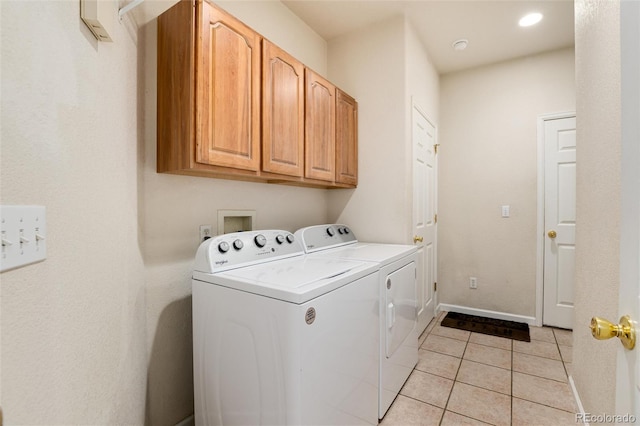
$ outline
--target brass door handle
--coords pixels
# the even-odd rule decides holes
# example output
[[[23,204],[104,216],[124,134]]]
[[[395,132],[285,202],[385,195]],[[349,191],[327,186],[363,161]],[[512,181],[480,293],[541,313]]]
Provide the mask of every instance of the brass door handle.
[[[547,236],[548,234],[548,237],[552,239],[556,238],[557,234],[555,230],[549,230]]]
[[[417,242],[423,242],[423,237],[415,236],[413,238],[414,245]]]
[[[592,318],[590,326],[592,335],[595,339],[602,340],[608,339],[614,337],[618,337],[625,348],[630,350],[634,348],[636,339],[635,332],[635,328],[629,316],[627,315],[620,318],[620,324],[614,324],[607,320],[597,317]]]

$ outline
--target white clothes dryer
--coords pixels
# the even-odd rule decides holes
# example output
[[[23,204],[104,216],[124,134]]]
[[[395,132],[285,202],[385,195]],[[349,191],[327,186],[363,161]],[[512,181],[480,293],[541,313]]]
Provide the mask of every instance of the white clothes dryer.
[[[380,334],[379,399],[379,419],[382,419],[416,365],[418,358],[417,311],[417,284],[416,279],[417,247],[408,245],[369,243],[359,242],[349,227],[339,224],[326,224],[304,228],[295,232],[296,239],[301,241],[310,258],[328,258],[365,261],[376,264],[379,271],[380,322],[379,327]]]
[[[378,364],[378,269],[368,262],[306,256],[300,243],[288,231],[264,230],[221,235],[203,242],[197,251],[192,281],[195,420],[197,425],[308,425],[378,424]]]

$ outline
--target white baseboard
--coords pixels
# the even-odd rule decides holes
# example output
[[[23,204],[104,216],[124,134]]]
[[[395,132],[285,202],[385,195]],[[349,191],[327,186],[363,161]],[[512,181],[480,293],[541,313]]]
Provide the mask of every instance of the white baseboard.
[[[194,415],[190,415],[192,416],[187,417],[177,424],[175,425],[178,426],[195,426],[195,420]]]
[[[571,375],[570,375],[568,379],[570,384],[573,395],[575,399],[576,404],[578,408],[578,414],[582,414],[583,419],[585,415],[585,411],[580,398],[576,386],[575,388],[575,383]],[[585,422],[582,423],[588,426],[589,426],[589,423]],[[576,415],[576,419],[577,421],[577,417]]]
[[[442,311],[453,312],[485,317],[502,320],[510,321],[521,322],[534,326],[536,325],[536,318],[532,317],[513,314],[494,311],[461,306],[442,303],[438,305],[438,311]]]

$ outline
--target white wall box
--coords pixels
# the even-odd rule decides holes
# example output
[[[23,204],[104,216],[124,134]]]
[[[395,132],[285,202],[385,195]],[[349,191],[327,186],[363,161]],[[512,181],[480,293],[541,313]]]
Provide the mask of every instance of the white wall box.
[[[218,213],[218,229],[217,227],[218,234],[223,234],[242,231],[249,231],[253,230],[253,225],[255,222],[256,214],[256,210],[219,210]]]

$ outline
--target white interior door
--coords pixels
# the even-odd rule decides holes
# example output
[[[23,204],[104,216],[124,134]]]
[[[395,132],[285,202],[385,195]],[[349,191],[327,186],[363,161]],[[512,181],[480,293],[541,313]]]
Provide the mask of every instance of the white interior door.
[[[418,285],[418,333],[422,332],[434,316],[435,308],[436,254],[436,189],[437,169],[435,148],[436,140],[435,129],[418,106],[414,104],[412,116],[413,164],[413,241],[418,247],[417,281]]]
[[[551,118],[543,120],[545,146],[544,197],[544,226],[545,232],[543,294],[543,324],[569,329],[573,329],[574,279],[575,275],[576,171],[576,119],[574,115],[560,118]]]
[[[640,320],[640,191],[638,187],[640,180],[640,108],[640,82],[637,77],[640,67],[640,2],[621,2],[621,65],[622,127],[621,208],[620,280],[619,293],[619,316],[628,315],[636,322]],[[636,342],[636,348],[630,351],[619,345],[616,372],[616,413],[627,413],[640,419],[640,343]],[[638,338],[640,330],[636,323],[636,338]],[[614,322],[618,319],[608,318]]]

